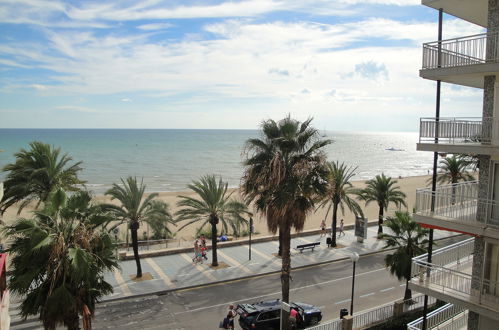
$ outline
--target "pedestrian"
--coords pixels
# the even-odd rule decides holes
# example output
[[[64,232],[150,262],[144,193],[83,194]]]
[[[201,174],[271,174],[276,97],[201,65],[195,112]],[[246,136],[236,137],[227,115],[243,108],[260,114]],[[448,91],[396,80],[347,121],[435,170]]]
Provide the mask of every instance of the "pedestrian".
[[[231,312],[230,311],[224,319],[222,324],[223,328],[224,329],[234,329],[234,319]]]
[[[204,235],[205,234],[201,235],[200,240],[201,249],[202,253],[202,257],[206,260],[208,260],[206,253],[207,249],[206,243],[206,239]]]
[[[344,237],[345,236],[344,229],[344,221],[342,218],[340,221],[339,231],[338,238],[341,237],[342,233]]]
[[[234,306],[232,303],[230,306],[229,304],[228,314],[232,315],[232,318],[235,318],[237,315],[237,313],[235,309],[234,310]]]
[[[326,223],[324,218],[321,222],[320,226],[321,230],[320,238],[325,237],[326,235]]]
[[[292,330],[296,329],[297,323],[297,311],[293,308],[291,308],[289,315],[289,319],[290,327]]]
[[[203,263],[202,252],[202,251],[199,238],[195,240],[194,245],[194,252],[193,263],[195,264],[199,263]]]

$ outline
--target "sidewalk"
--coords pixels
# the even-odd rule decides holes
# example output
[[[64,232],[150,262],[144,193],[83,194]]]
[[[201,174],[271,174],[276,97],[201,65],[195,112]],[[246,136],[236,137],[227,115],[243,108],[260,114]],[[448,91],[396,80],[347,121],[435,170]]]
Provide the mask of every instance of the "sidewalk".
[[[208,251],[208,260],[201,264],[194,265],[192,261],[193,252],[184,252],[154,257],[141,257],[143,280],[139,281],[131,280],[136,273],[136,265],[134,260],[125,260],[120,262],[121,271],[106,274],[105,279],[114,287],[114,293],[104,298],[104,302],[126,297],[137,296],[188,288],[206,284],[221,282],[259,275],[279,272],[281,268],[281,259],[274,256],[278,249],[278,242],[277,237],[273,241],[253,243],[251,249],[251,260],[249,260],[249,248],[247,244],[235,246],[221,246],[217,249],[219,264],[227,264],[226,268],[210,269],[211,250]],[[358,243],[353,230],[345,230],[345,235],[337,240],[338,248],[327,248],[326,239],[318,234],[293,238],[291,242],[291,264],[293,269],[348,258],[354,252],[363,255],[379,251],[385,246],[385,241],[376,239],[377,231],[377,226],[370,226],[368,230],[368,238],[362,243]],[[306,250],[301,253],[295,249],[297,245],[321,241],[321,245],[312,250]],[[435,240],[455,235],[455,233],[445,231],[435,230],[434,235]],[[389,228],[384,227],[385,232]]]

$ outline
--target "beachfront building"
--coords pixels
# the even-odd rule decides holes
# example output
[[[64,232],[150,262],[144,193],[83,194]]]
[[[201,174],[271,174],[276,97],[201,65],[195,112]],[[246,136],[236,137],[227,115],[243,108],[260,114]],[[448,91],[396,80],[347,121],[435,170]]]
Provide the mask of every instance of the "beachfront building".
[[[479,172],[477,181],[417,190],[415,220],[429,228],[449,230],[466,234],[470,237],[463,242],[434,251],[429,256],[425,255],[413,259],[411,289],[453,304],[426,318],[428,329],[439,323],[445,322],[453,328],[484,329],[499,329],[499,0],[422,0],[422,4],[439,11],[439,27],[438,40],[423,44],[423,61],[420,76],[425,79],[437,81],[437,109],[435,118],[422,118],[420,122],[420,139],[416,149],[437,154],[465,154],[479,160]],[[477,118],[439,118],[440,82],[483,89],[483,107],[476,110],[483,115]],[[484,28],[484,33],[442,41],[442,13],[449,14]]]

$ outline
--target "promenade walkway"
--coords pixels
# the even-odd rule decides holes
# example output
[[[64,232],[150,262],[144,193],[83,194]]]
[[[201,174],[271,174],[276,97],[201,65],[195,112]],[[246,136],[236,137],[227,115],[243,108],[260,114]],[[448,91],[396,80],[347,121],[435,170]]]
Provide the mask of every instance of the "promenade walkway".
[[[143,273],[143,280],[137,281],[133,279],[136,272],[136,265],[133,259],[120,262],[121,270],[106,275],[106,279],[114,288],[114,293],[104,298],[104,300],[112,300],[127,297],[175,290],[213,283],[278,272],[281,268],[281,259],[276,256],[278,248],[278,241],[276,236],[275,240],[252,244],[251,251],[251,260],[249,260],[249,247],[247,243],[235,246],[226,246],[220,245],[217,250],[219,263],[224,266],[217,269],[211,269],[211,250],[208,251],[208,260],[201,264],[194,265],[192,261],[193,252],[182,252],[153,257],[141,257],[141,262]],[[338,248],[327,248],[325,237],[320,238],[320,234],[313,234],[293,238],[291,242],[291,264],[293,269],[347,258],[355,252],[361,255],[377,252],[383,249],[385,242],[376,238],[377,232],[377,226],[370,226],[368,230],[368,238],[362,243],[357,242],[353,229],[345,230],[345,235],[337,240]],[[314,251],[306,250],[301,253],[295,246],[313,242],[320,242],[320,246],[316,247]],[[435,230],[434,236],[436,240],[456,234],[450,232]],[[389,230],[385,226],[384,231]]]

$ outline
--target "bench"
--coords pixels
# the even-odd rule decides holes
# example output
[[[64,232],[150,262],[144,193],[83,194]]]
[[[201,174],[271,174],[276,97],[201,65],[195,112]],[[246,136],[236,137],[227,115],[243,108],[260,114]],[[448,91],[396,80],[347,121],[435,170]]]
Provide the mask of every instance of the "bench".
[[[320,245],[320,242],[313,242],[315,243],[311,243],[299,245],[295,248],[298,249],[299,249],[301,254],[305,249],[311,249],[313,251],[315,247]]]

